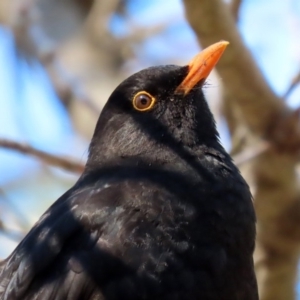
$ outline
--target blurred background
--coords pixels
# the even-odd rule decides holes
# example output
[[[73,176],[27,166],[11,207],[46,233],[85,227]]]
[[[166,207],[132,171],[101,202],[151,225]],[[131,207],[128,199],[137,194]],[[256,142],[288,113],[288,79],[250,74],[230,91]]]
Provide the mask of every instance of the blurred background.
[[[239,1],[205,0],[167,0],[163,1],[121,0],[1,0],[0,5],[0,227],[0,259],[7,257],[44,211],[63,193],[74,184],[83,168],[87,157],[87,151],[94,127],[102,108],[112,91],[123,79],[142,68],[163,64],[186,64],[203,47],[223,39],[231,43],[217,69],[208,79],[204,91],[216,118],[223,145],[230,151],[250,186],[254,197],[258,220],[258,237],[255,262],[262,300],[285,300],[300,299],[300,295],[297,291],[298,261],[300,252],[300,189],[298,168],[300,140],[300,0],[243,0]]]

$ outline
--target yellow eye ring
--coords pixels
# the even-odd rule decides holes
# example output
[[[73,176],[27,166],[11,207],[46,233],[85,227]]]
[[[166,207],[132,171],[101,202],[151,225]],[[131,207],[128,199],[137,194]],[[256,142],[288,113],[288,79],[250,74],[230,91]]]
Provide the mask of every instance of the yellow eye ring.
[[[156,100],[152,95],[144,91],[140,91],[142,92],[138,92],[133,98],[133,102],[132,100],[133,106],[134,108],[139,111],[144,112],[142,111],[147,111],[153,108],[154,105]]]

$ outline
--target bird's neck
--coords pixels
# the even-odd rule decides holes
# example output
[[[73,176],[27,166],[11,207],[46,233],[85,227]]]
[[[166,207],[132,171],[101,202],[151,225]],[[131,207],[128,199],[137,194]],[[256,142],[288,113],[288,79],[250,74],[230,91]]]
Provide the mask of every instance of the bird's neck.
[[[90,173],[101,174],[112,171],[113,173],[126,171],[127,170],[131,172],[143,172],[146,170],[153,172],[159,171],[180,174],[194,174],[194,178],[199,177],[200,178],[207,177],[210,181],[214,175],[207,170],[205,165],[206,155],[210,153],[216,157],[224,157],[224,154],[228,156],[217,140],[212,140],[208,143],[199,145],[195,144],[191,145],[185,145],[180,143],[176,144],[148,143],[148,148],[139,147],[136,145],[135,151],[130,151],[118,152],[121,148],[115,149],[109,148],[110,152],[105,147],[96,155],[91,155],[87,163],[85,173],[88,174]],[[143,149],[143,151],[138,151],[138,149]]]

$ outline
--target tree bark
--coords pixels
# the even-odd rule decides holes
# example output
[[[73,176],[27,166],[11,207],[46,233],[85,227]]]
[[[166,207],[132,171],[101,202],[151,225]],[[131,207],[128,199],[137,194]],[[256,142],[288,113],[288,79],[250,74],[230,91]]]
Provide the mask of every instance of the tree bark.
[[[217,66],[217,70],[224,85],[224,110],[232,137],[233,153],[237,154],[246,148],[258,145],[263,140],[270,144],[263,153],[258,154],[255,158],[240,165],[241,172],[249,184],[254,197],[257,216],[257,245],[254,258],[261,300],[290,300],[295,299],[295,287],[299,254],[300,222],[299,201],[300,197],[295,167],[298,160],[298,149],[300,139],[298,113],[291,111],[281,99],[275,95],[263,76],[242,39],[235,24],[235,18],[226,3],[220,0],[184,0],[186,17],[194,30],[201,45],[205,47],[220,40],[226,40],[231,43]]]

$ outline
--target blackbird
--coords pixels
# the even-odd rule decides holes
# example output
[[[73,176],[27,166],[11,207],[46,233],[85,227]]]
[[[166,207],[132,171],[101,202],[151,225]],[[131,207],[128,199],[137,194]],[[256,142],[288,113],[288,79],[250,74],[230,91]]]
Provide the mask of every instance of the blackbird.
[[[255,243],[255,216],[251,195],[248,187],[229,156],[220,144],[215,124],[202,90],[205,80],[221,56],[228,43],[223,41],[211,46],[201,52],[186,66],[167,65],[147,68],[133,75],[120,84],[110,96],[99,118],[89,149],[89,154],[85,170],[76,184],[62,196],[48,209],[14,251],[0,266],[0,299],[10,300],[49,299],[96,300],[142,299],[203,300],[258,300],[258,295],[252,257]]]

